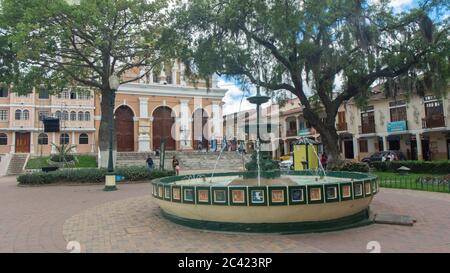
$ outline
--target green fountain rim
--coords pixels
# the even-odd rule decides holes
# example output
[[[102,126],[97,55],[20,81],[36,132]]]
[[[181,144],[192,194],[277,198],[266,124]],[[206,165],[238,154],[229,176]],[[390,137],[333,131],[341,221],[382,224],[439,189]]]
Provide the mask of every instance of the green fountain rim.
[[[166,177],[153,180],[152,183],[171,184],[180,181],[192,179],[199,179],[204,178],[208,179],[212,177],[237,176],[243,176],[247,174],[256,173],[258,172],[254,171],[248,171],[246,172],[222,172],[213,174],[211,173],[202,173],[189,175],[185,175]],[[378,177],[370,173],[353,172],[335,171],[327,172],[327,177],[341,178],[346,179],[350,179],[352,180],[347,182],[360,182],[377,179]],[[312,176],[317,177],[318,175],[311,171],[293,171],[286,174],[282,174],[282,176]],[[261,173],[270,175],[272,173],[281,172],[278,170],[271,171],[266,171]]]

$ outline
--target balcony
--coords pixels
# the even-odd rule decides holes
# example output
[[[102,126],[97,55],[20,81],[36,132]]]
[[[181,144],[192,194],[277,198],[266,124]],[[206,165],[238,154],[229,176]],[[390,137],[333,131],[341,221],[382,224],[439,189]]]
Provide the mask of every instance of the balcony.
[[[446,127],[445,117],[443,114],[440,114],[436,115],[432,115],[422,119],[422,125],[423,129],[430,129],[435,128]]]
[[[337,127],[337,131],[347,131],[348,129],[347,123],[339,123],[335,126]]]
[[[374,123],[370,123],[368,124],[364,124],[361,126],[359,126],[359,134],[371,134],[376,133],[375,125]]]
[[[297,130],[290,129],[286,131],[286,137],[290,137],[297,136]]]

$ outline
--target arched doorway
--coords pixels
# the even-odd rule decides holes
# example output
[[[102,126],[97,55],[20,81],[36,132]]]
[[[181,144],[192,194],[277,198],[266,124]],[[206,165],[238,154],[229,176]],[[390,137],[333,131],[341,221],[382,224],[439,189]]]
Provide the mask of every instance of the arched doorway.
[[[171,108],[165,106],[163,107],[159,107],[154,111],[153,116],[153,124],[152,128],[153,136],[153,150],[160,149],[161,141],[166,138],[166,143],[165,150],[176,150],[176,144],[175,140],[172,136],[172,129],[175,122],[175,118],[172,113],[173,112]]]
[[[133,111],[127,106],[120,106],[115,113],[115,129],[117,141],[117,152],[134,152],[134,119],[133,121],[134,116]]]
[[[204,149],[208,150],[209,143],[208,138],[209,140],[209,136],[207,134],[208,130],[207,126],[208,120],[208,115],[206,111],[201,108],[196,110],[193,114],[193,148],[197,150],[201,146],[198,144],[201,144],[202,149]]]

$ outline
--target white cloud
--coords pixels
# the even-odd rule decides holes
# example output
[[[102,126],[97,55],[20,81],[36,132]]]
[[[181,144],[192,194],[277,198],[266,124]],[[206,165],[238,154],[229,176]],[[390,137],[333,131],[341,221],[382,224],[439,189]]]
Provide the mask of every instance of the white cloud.
[[[413,0],[394,0],[390,2],[390,5],[395,8],[399,8],[407,5],[411,5],[413,2]]]
[[[400,12],[413,6],[416,4],[417,0],[391,0],[389,4],[390,6],[394,8],[394,11],[399,12]],[[369,0],[369,3],[378,3],[381,1],[377,0]]]
[[[223,109],[223,114],[226,115],[237,112],[247,110],[254,109],[255,107],[254,105],[250,104],[244,96],[244,92],[238,86],[231,82],[228,82],[220,78],[218,85],[221,88],[228,89],[228,91],[223,99],[224,104]]]
[[[219,79],[218,86],[222,88],[230,90],[225,94],[225,96],[222,101],[225,103],[223,107],[223,114],[226,115],[247,110],[256,109],[256,106],[248,102],[247,98],[249,97],[248,94],[244,95],[244,93],[240,87],[235,84],[231,82],[226,81],[222,79]],[[269,107],[272,103],[270,101],[262,105],[262,108]],[[257,94],[254,86],[251,91],[252,95]]]

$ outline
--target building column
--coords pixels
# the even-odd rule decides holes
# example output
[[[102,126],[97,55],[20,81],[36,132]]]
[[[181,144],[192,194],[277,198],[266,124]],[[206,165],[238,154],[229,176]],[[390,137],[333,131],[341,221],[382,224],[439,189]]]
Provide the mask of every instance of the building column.
[[[223,135],[222,130],[222,126],[223,122],[221,118],[222,117],[220,107],[220,102],[216,101],[212,102],[212,130],[212,134],[211,138],[217,140],[221,139],[222,135]]]
[[[159,79],[160,83],[160,84],[164,84],[164,83],[166,80],[165,66],[163,62],[161,65],[161,71]]]
[[[175,85],[177,84],[177,71],[178,73],[177,63],[175,60],[172,67],[171,75],[172,73],[172,84]]]
[[[11,137],[12,140],[10,152],[13,153],[15,153],[16,137],[16,136],[15,132],[12,132]]]
[[[152,68],[149,73],[149,77],[148,75],[149,79],[149,83],[154,83],[153,74],[154,74],[154,70]]]
[[[359,139],[355,136],[353,139],[353,145],[354,155],[354,159],[357,161],[359,161]]]
[[[180,133],[181,131],[180,140],[180,149],[183,150],[188,150],[192,149],[191,131],[190,127],[191,125],[190,110],[189,112],[188,100],[180,100],[181,105],[180,106]]]
[[[182,62],[180,65],[181,70],[180,73],[180,82],[181,86],[186,86],[187,84],[185,80],[185,72],[186,68],[184,64]]]
[[[77,150],[75,144],[76,146],[76,140],[75,133],[73,130],[71,138],[72,140],[72,145],[74,145],[74,149],[73,147],[72,152],[77,153]]]
[[[149,118],[148,109],[148,101],[149,99],[145,97],[140,97],[139,100],[140,103],[139,112],[140,117],[138,133],[139,133],[138,140],[138,151],[141,152],[150,152],[151,150],[150,144],[149,125],[148,120],[144,121],[141,119],[147,119]],[[145,124],[141,124],[142,121]]]
[[[51,154],[55,154],[57,153],[55,145],[51,145]],[[56,133],[52,133],[52,143],[56,144]]]
[[[388,151],[388,145],[387,136],[384,136],[382,137],[383,141],[383,151]]]
[[[417,159],[419,160],[423,160],[422,144],[421,135],[422,134],[418,133],[416,135],[416,141],[417,155]]]
[[[34,137],[33,132],[30,132],[30,154],[35,154],[35,152]]]

